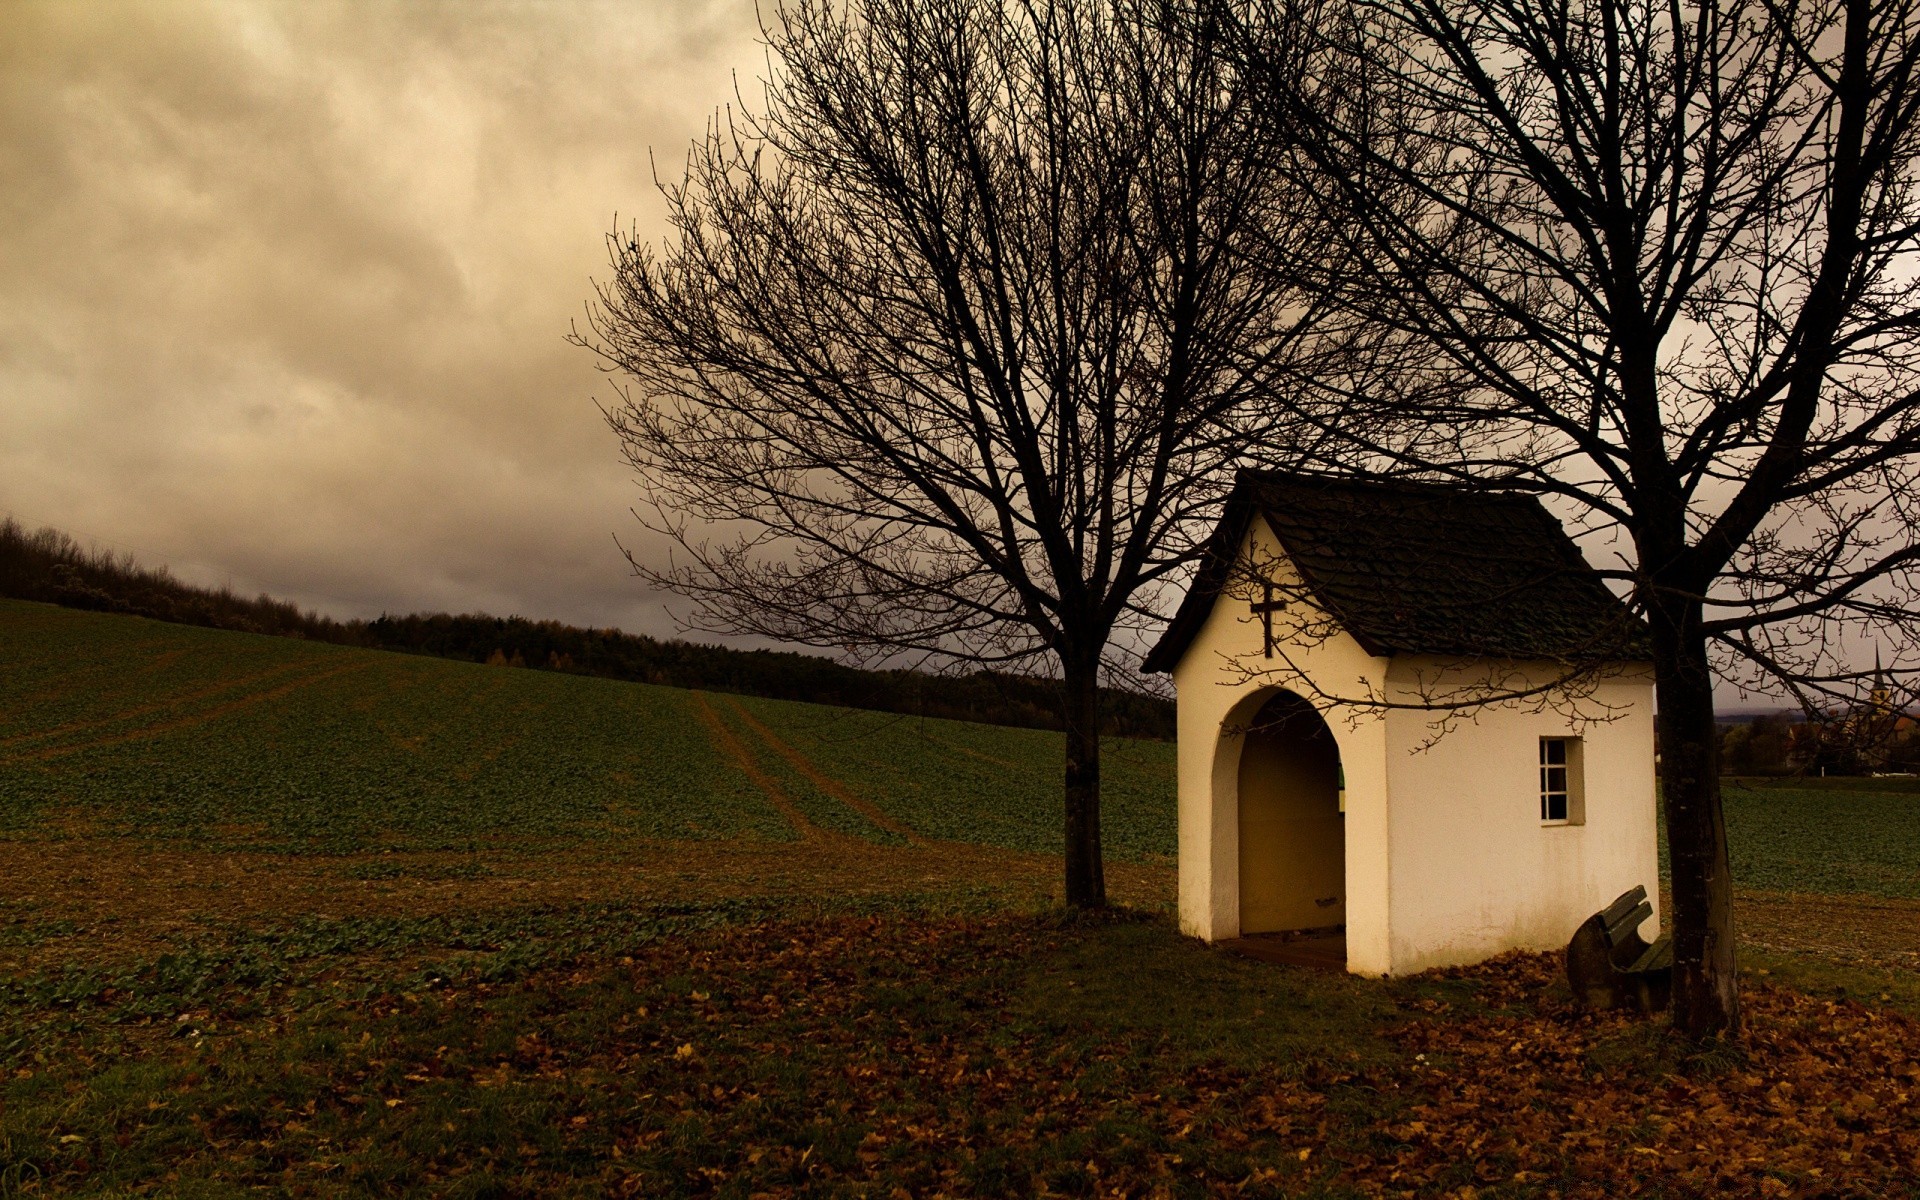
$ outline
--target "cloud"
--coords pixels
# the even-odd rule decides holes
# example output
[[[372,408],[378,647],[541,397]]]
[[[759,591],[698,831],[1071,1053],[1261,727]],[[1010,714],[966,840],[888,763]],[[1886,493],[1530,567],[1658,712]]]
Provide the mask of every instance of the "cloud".
[[[664,232],[649,150],[669,172],[736,84],[763,73],[752,0],[625,3],[274,4],[209,2],[147,5],[9,4],[0,52],[0,430],[0,508],[163,558],[190,576],[271,591],[341,615],[422,608],[484,609],[659,632],[669,629],[660,601],[628,577],[611,535],[632,542],[631,483],[592,401],[609,394],[590,357],[561,340],[607,266],[603,240],[618,215],[652,237]]]

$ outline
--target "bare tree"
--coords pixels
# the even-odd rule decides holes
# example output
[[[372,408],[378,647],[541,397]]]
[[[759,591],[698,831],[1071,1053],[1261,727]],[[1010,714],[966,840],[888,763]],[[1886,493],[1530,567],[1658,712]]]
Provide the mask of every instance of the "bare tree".
[[[1099,801],[1099,682],[1125,632],[1151,617],[1158,588],[1190,563],[1198,536],[1250,444],[1287,444],[1262,396],[1327,344],[1319,302],[1244,253],[1310,210],[1256,154],[1258,113],[1221,37],[1221,12],[1147,0],[795,0],[766,25],[772,75],[763,102],[730,109],[692,151],[684,181],[663,186],[676,232],[660,250],[614,236],[613,270],[578,340],[631,379],[608,416],[646,495],[642,519],[677,543],[671,564],[635,563],[638,574],[691,600],[690,626],[883,657],[905,653],[1047,671],[1060,678],[1065,720],[1066,899],[1077,906],[1104,904]]]
[[[1738,1028],[1730,878],[1716,757],[1714,678],[1790,691],[1809,705],[1862,690],[1861,644],[1886,645],[1903,675],[1917,666],[1915,456],[1920,450],[1920,315],[1914,298],[1920,255],[1920,11],[1913,0],[1361,0],[1357,3],[1275,0],[1266,12],[1285,44],[1272,56],[1250,29],[1252,62],[1276,59],[1269,96],[1288,124],[1274,146],[1319,180],[1341,238],[1325,261],[1322,286],[1396,364],[1405,392],[1348,396],[1416,418],[1361,446],[1375,471],[1537,491],[1613,562],[1651,636],[1674,899],[1676,1029],[1697,1037]],[[1311,72],[1293,66],[1301,23],[1320,31]]]

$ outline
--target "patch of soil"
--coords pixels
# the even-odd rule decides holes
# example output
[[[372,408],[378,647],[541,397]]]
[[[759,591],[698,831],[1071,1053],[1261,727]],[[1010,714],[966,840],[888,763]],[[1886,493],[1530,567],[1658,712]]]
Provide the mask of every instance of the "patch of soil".
[[[1762,950],[1810,954],[1846,965],[1920,970],[1920,901],[1857,895],[1820,895],[1751,891],[1737,892],[1734,909],[1735,931],[1741,943]]]
[[[77,817],[54,824],[60,837],[0,841],[0,970],[148,953],[209,924],[258,924],[301,916],[410,916],[532,906],[759,897],[833,898],[985,890],[1015,905],[1043,904],[1059,896],[1062,865],[1059,857],[957,843],[882,846],[821,832],[802,842],[650,841],[568,846],[500,844],[478,852],[376,853],[330,856],[194,850],[172,844],[104,834]],[[1742,891],[1736,899],[1735,919],[1742,944],[1763,951],[1802,954],[1849,966],[1920,970],[1920,900]],[[1173,901],[1175,874],[1172,864],[1108,862],[1109,892],[1117,904],[1163,909]]]
[[[0,936],[0,971],[148,953],[207,924],[259,924],[301,916],[408,916],[548,905],[754,897],[830,898],[988,890],[1015,904],[1044,903],[1059,894],[1063,865],[1058,857],[955,844],[885,847],[838,837],[787,843],[736,841],[643,841],[562,848],[501,846],[479,852],[388,853],[324,856],[198,851],[140,839],[80,834],[55,840],[0,841]],[[1114,902],[1151,909],[1171,902],[1174,874],[1168,865],[1112,862],[1106,869]]]

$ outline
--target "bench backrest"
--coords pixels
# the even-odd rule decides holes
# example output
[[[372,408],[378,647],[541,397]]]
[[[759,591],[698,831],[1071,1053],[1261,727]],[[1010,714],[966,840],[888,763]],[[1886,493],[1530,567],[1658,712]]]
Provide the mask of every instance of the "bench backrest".
[[[1619,946],[1631,939],[1637,940],[1637,929],[1652,913],[1652,907],[1646,898],[1645,886],[1637,885],[1618,898],[1599,914],[1603,934],[1610,948]]]

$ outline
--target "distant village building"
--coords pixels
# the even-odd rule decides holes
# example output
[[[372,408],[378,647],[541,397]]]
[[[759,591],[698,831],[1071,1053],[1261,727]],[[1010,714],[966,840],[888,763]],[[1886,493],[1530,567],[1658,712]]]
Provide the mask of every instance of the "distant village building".
[[[1343,939],[1347,970],[1374,976],[1477,961],[1511,948],[1560,948],[1585,918],[1637,883],[1657,897],[1653,691],[1642,626],[1609,591],[1556,521],[1533,497],[1432,485],[1355,483],[1245,472],[1229,498],[1190,592],[1143,669],[1172,674],[1178,695],[1179,916],[1184,931],[1210,941],[1298,931]],[[1447,728],[1436,703],[1537,692],[1459,713]]]
[[[1874,669],[1866,697],[1848,706],[1833,709],[1787,724],[1789,740],[1786,766],[1810,775],[1869,775],[1889,772],[1902,773],[1913,764],[1916,722],[1908,712],[1900,689],[1882,662],[1876,646]],[[1736,748],[1747,749],[1754,737],[1750,729],[1744,739],[1723,738],[1723,750],[1732,739]]]

